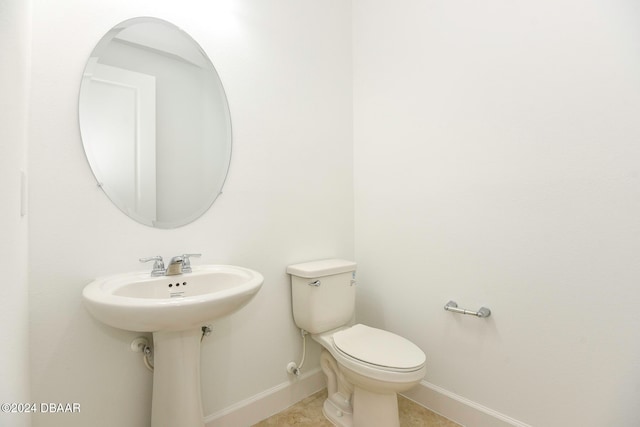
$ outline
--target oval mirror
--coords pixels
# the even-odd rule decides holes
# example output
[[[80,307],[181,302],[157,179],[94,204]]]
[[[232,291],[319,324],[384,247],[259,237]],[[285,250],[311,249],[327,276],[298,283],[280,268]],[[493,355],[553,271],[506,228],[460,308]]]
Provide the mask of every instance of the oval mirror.
[[[220,193],[229,169],[232,137],[229,108],[223,86],[213,65],[201,47],[186,33],[171,23],[159,19],[146,17],[131,19],[118,24],[100,40],[87,62],[80,89],[79,106],[80,131],[87,159],[99,185],[114,204],[131,218],[146,225],[161,228],[174,228],[195,220],[209,208]]]

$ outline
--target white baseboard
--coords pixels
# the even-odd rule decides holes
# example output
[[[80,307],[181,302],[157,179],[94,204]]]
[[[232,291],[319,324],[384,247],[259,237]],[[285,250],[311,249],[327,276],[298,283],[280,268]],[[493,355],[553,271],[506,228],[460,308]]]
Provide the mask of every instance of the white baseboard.
[[[302,375],[298,379],[283,383],[206,417],[204,419],[206,427],[248,427],[275,414],[280,412],[310,395],[326,387],[326,379],[319,367]],[[531,426],[423,380],[419,385],[401,395],[463,426],[472,427],[531,427]]]
[[[401,395],[461,425],[471,427],[532,427],[529,425],[519,421],[472,401],[440,387],[423,380],[419,385]]]
[[[206,417],[204,419],[206,427],[248,427],[285,409],[314,393],[326,387],[326,380],[319,367],[303,374],[297,379],[283,383]]]

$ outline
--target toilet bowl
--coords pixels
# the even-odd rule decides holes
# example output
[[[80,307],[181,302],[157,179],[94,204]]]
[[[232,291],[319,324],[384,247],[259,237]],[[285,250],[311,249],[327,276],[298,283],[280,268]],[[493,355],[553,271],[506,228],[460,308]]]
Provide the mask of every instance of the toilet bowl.
[[[360,324],[351,325],[355,307],[355,262],[331,259],[293,265],[286,268],[292,279],[292,300],[294,320],[297,326],[310,333],[312,338],[323,346],[321,357],[321,367],[327,378],[328,397],[323,406],[324,415],[334,424],[341,427],[399,427],[397,393],[408,390],[421,381],[426,372],[426,358],[424,352],[409,340],[390,332]]]
[[[419,383],[423,379],[426,372],[425,355],[415,344],[393,333],[359,324],[349,327],[343,327],[324,333],[311,335],[313,339],[322,345],[324,349],[321,361],[331,358],[335,363],[322,363],[322,368],[328,380],[328,397],[323,406],[324,415],[334,424],[341,427],[399,427],[397,400],[397,393],[408,390]],[[335,382],[328,379],[335,376]]]

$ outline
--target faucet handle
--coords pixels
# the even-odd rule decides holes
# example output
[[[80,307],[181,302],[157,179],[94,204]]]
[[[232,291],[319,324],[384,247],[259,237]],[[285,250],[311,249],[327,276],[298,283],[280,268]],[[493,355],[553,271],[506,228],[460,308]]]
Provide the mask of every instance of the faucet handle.
[[[182,257],[183,260],[182,265],[182,271],[185,273],[191,273],[192,271],[190,261],[190,257],[201,257],[202,254],[198,253],[194,254],[183,254]]]
[[[139,260],[140,262],[145,263],[150,261],[154,261],[153,268],[151,272],[151,276],[161,276],[165,274],[165,270],[164,263],[162,256],[152,256],[154,257],[140,258]]]

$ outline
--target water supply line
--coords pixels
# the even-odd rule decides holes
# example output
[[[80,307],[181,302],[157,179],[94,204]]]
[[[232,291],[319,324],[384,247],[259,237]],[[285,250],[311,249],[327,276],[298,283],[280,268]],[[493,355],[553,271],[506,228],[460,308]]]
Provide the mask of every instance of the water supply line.
[[[287,372],[295,375],[299,377],[301,373],[301,370],[304,364],[306,355],[306,335],[309,333],[303,329],[300,329],[302,340],[302,354],[300,363],[296,364],[295,362],[290,362],[287,366]]]
[[[135,338],[130,345],[131,351],[141,353],[143,354],[143,361],[147,369],[153,372],[154,368],[153,364],[151,361],[153,351],[151,347],[147,338],[143,336]]]
[[[146,368],[152,372],[154,372],[154,366],[150,359],[150,358],[152,354],[152,349],[147,344],[143,349],[143,360],[146,367]]]
[[[212,332],[212,325],[206,325],[201,327],[202,333],[200,340],[200,342],[202,342],[205,336],[209,336]]]
[[[145,366],[149,371],[154,372],[154,365],[151,360],[153,356],[153,350],[148,341],[146,337],[138,337],[131,343],[131,347],[132,351],[137,352],[143,352],[143,361]],[[201,343],[205,336],[209,336],[212,332],[212,325],[206,325],[201,327],[202,333],[200,340]],[[304,361],[304,354],[303,359]]]

